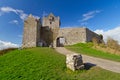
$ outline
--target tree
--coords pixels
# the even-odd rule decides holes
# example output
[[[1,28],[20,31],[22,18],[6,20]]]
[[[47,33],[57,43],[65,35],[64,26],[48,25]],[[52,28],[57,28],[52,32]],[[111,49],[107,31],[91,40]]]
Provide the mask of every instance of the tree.
[[[115,50],[115,52],[119,50],[119,46],[120,46],[118,43],[119,42],[109,37],[107,40],[107,47],[108,47]]]
[[[95,37],[94,38],[93,36],[92,41],[94,45],[95,46],[99,44],[99,40]]]

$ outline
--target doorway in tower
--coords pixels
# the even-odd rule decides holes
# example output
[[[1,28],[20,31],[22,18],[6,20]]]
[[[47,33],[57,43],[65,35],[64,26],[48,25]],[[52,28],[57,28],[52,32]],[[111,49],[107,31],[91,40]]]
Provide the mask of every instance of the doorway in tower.
[[[63,37],[58,37],[56,41],[56,46],[59,47],[64,47],[65,42],[65,38]]]

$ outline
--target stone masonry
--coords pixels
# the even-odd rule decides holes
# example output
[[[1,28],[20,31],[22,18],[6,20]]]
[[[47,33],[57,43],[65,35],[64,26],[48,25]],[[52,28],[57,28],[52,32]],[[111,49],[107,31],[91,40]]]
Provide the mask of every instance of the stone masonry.
[[[67,54],[66,57],[66,62],[67,68],[68,68],[74,71],[77,70],[85,69],[84,68],[84,64],[83,63],[82,56],[79,54]]]
[[[100,40],[101,39],[99,35],[91,31],[87,28],[63,28],[59,30],[59,34],[58,37],[64,37],[65,38],[65,42],[64,45],[71,45],[82,42],[83,43],[92,41],[92,38],[96,37],[97,38]]]
[[[24,27],[23,40],[22,47],[34,47],[38,46],[38,42],[40,41],[40,28],[41,26],[39,20],[36,19],[30,14],[26,20],[24,22]]]
[[[92,41],[92,38],[96,37],[97,39],[101,40],[100,36],[97,34],[91,31],[87,28],[82,27],[78,28],[60,28],[60,17],[55,17],[52,13],[47,16],[44,16],[42,20],[41,19],[37,19],[35,18],[31,15],[29,15],[27,19],[24,22],[24,28],[23,37],[22,46],[23,48],[32,47],[42,46],[45,47],[51,46],[55,48],[55,47],[59,47],[67,45],[70,45],[82,42],[83,43]]]

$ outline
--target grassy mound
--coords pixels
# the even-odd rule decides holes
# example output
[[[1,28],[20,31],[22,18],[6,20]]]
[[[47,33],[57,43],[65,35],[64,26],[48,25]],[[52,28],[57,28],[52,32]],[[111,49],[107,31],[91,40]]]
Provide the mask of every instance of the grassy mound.
[[[74,45],[68,46],[65,47],[68,49],[74,51],[78,53],[84,54],[88,55],[102,58],[111,60],[115,61],[119,61],[120,63],[120,55],[117,55],[106,52],[103,52],[103,51],[92,48],[93,47],[93,43],[79,43]]]
[[[66,68],[65,60],[65,56],[62,55],[57,53],[55,50],[48,48],[30,48],[32,49],[17,50],[10,52],[9,53],[2,56],[0,56],[0,80],[107,80],[120,80],[120,74],[115,73],[108,71],[102,69],[97,67],[94,67],[89,70],[85,70],[72,72],[72,71]]]

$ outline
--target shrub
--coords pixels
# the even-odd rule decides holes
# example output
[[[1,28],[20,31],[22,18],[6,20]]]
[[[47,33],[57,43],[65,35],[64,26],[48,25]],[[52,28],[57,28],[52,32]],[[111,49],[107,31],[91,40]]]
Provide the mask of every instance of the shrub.
[[[120,50],[119,49],[119,45],[120,46],[118,43],[119,42],[111,38],[108,38],[107,43],[107,47],[108,47],[115,50],[116,51]]]
[[[93,36],[92,41],[94,44],[94,46],[99,45],[99,41],[95,36],[94,38]]]
[[[18,48],[8,48],[6,49],[0,50],[0,55],[6,54],[6,53],[14,50]]]

